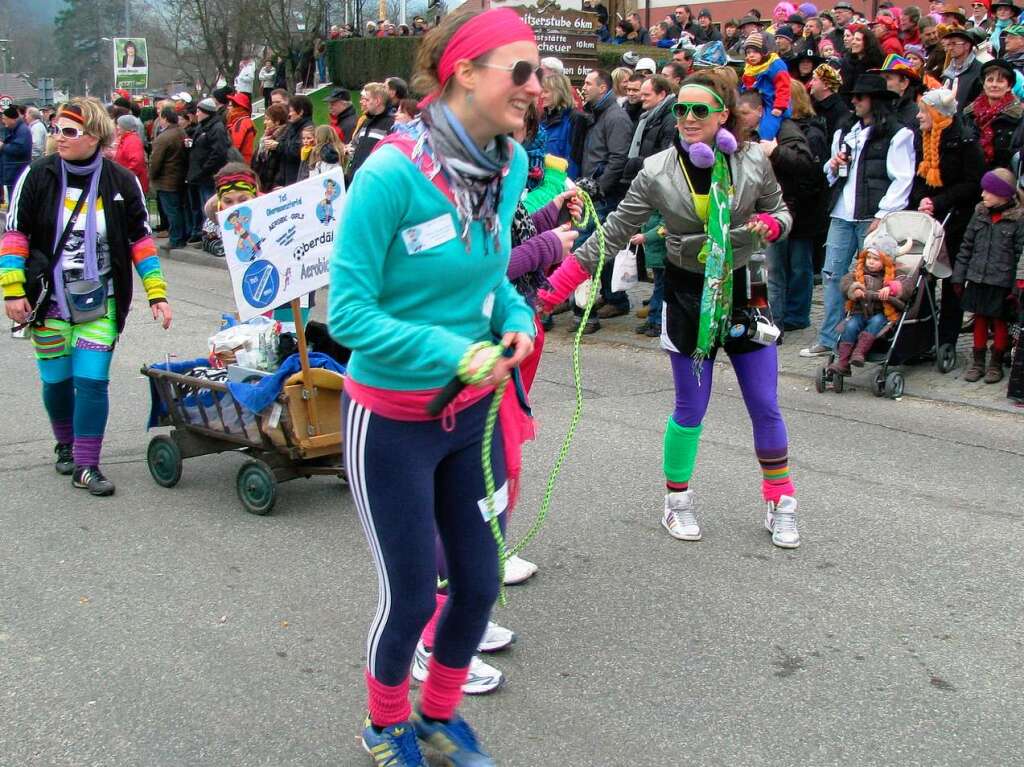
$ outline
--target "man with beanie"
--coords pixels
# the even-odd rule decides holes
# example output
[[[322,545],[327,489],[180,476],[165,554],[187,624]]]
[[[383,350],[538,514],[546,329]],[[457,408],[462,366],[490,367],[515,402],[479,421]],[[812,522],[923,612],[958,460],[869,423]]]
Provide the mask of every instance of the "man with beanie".
[[[892,110],[893,95],[880,75],[869,73],[859,76],[851,91],[857,121],[850,128],[837,131],[832,142],[832,157],[825,167],[827,180],[832,189],[830,221],[822,277],[824,292],[824,315],[817,342],[799,352],[802,357],[827,356],[835,346],[837,338],[836,327],[842,319],[844,301],[839,282],[848,270],[853,257],[861,248],[866,235],[876,229],[884,216],[907,207],[916,167],[913,133],[897,122]]]
[[[797,37],[792,27],[787,24],[779,26],[775,31],[776,44],[778,57],[787,63],[797,56],[797,52],[794,45]]]
[[[12,189],[20,176],[31,160],[32,148],[32,138],[30,129],[20,117],[17,108],[12,105],[6,108],[2,114],[2,121],[6,131],[6,136],[0,143],[0,180],[4,188],[4,203],[9,202]]]
[[[192,141],[187,178],[192,214],[192,235],[189,240],[189,244],[199,244],[202,240],[202,226],[205,218],[204,205],[215,193],[214,176],[226,164],[228,148],[232,145],[216,101],[211,98],[205,98],[198,103],[197,108],[198,123]]]
[[[701,45],[708,42],[723,40],[721,34],[712,24],[712,15],[709,9],[704,8],[699,11],[697,22],[697,27],[692,42],[696,45]]]
[[[827,137],[831,140],[837,130],[844,126],[850,118],[851,112],[845,100],[838,95],[842,83],[841,76],[837,69],[828,64],[820,64],[814,71],[808,87],[808,92],[812,99],[815,112],[825,120]]]
[[[352,103],[350,91],[345,88],[337,88],[332,91],[330,95],[326,97],[330,119],[330,125],[340,140],[346,144],[350,143],[355,131],[358,117]]]
[[[185,147],[185,132],[180,126],[177,112],[173,107],[167,106],[162,109],[158,118],[160,130],[153,142],[150,160],[150,183],[156,191],[158,202],[168,220],[169,230],[169,245],[173,248],[184,247],[191,232],[184,193],[188,159],[188,153]]]

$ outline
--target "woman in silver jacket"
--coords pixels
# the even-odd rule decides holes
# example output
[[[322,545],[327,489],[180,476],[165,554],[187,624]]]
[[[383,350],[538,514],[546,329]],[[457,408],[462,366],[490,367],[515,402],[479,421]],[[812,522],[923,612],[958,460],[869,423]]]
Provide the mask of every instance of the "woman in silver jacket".
[[[606,253],[617,253],[656,210],[663,217],[667,251],[661,345],[670,356],[676,391],[675,409],[667,424],[664,445],[664,466],[667,490],[662,525],[676,539],[694,541],[702,537],[690,484],[711,389],[713,363],[719,347],[724,347],[732,362],[753,427],[755,451],[763,471],[762,494],[767,506],[765,524],[775,545],[786,549],[799,547],[795,492],[788,470],[788,435],[777,401],[777,333],[770,318],[764,285],[749,278],[760,262],[750,257],[763,251],[763,243],[785,237],[793,224],[769,161],[757,144],[738,145],[733,135],[735,86],[713,71],[691,75],[681,87],[674,110],[678,129],[674,146],[647,159],[618,208],[604,223]],[[541,302],[554,307],[596,270],[598,238],[592,237],[549,278],[553,291],[540,293]]]

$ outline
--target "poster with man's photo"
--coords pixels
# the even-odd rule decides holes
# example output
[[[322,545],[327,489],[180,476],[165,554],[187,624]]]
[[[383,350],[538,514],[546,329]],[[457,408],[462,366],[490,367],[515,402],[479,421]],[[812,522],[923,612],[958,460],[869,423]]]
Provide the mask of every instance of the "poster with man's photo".
[[[114,38],[114,67],[116,88],[143,89],[148,86],[148,50],[145,38]]]

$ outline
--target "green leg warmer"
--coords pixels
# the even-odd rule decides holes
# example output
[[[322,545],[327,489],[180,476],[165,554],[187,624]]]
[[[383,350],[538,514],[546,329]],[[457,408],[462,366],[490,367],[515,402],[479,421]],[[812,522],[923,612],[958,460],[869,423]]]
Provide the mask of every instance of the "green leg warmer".
[[[692,476],[703,426],[687,427],[680,426],[670,415],[667,424],[664,439],[664,448],[663,465],[666,478],[669,482],[687,483]]]

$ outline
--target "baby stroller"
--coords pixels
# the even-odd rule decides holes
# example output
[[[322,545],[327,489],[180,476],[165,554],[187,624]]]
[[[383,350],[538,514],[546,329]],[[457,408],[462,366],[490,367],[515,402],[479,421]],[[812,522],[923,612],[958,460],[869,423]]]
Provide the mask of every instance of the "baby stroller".
[[[939,344],[937,310],[934,297],[935,280],[949,277],[952,273],[944,247],[944,224],[921,212],[902,211],[887,215],[876,231],[865,238],[864,246],[868,247],[877,233],[885,232],[902,245],[895,261],[897,273],[905,278],[909,291],[905,297],[905,308],[897,321],[889,322],[878,335],[866,361],[880,365],[874,377],[872,390],[875,395],[896,399],[904,393],[905,384],[904,373],[892,367],[919,360],[933,360],[938,371],[945,374],[955,367],[956,351],[952,344]],[[828,367],[835,359],[834,349],[824,367],[818,372],[815,384],[819,394],[831,387],[837,393],[843,392],[845,376],[832,372]]]

